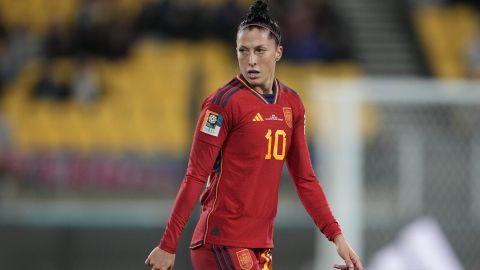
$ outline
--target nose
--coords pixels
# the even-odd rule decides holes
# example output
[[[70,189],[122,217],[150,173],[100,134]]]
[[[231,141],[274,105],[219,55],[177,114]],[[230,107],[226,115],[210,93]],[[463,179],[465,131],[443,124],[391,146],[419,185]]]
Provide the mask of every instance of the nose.
[[[248,60],[248,64],[253,67],[254,66],[256,65],[256,58],[254,53],[251,53],[249,56]]]

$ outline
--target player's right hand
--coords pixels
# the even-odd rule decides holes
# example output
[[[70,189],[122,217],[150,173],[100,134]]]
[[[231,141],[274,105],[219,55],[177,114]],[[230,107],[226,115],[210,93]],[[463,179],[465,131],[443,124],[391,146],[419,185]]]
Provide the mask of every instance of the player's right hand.
[[[172,270],[173,268],[174,263],[175,259],[175,254],[170,253],[159,248],[160,247],[155,247],[151,252],[145,261],[145,265],[152,268],[150,269],[153,270]]]

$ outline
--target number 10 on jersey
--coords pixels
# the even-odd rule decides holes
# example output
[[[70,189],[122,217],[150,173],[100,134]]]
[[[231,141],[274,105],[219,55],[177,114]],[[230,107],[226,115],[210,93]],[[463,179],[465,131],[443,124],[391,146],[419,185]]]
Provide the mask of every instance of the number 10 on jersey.
[[[268,160],[272,159],[272,140],[273,142],[273,158],[276,160],[284,160],[285,156],[286,146],[286,132],[283,130],[276,130],[273,135],[272,129],[268,129],[267,133],[266,133],[265,137],[267,140],[268,147],[267,152],[264,159]],[[281,148],[281,153],[279,150],[280,146]]]

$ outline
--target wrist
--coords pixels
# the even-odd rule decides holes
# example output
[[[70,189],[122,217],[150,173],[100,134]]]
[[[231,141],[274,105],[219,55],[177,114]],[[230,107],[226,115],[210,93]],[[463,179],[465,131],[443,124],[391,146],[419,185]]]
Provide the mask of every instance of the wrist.
[[[333,240],[333,242],[336,244],[334,245],[338,245],[340,243],[345,241],[344,236],[343,238],[343,234],[338,234],[340,235],[335,236]]]
[[[174,254],[176,253],[176,248],[171,247],[167,245],[163,242],[161,242],[158,246],[160,249],[169,253]]]

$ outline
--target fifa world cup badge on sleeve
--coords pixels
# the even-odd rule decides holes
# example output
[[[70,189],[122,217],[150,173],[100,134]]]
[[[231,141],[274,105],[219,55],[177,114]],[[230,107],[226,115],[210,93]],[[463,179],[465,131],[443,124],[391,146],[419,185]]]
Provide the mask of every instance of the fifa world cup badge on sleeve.
[[[201,131],[205,133],[213,136],[218,137],[223,121],[223,116],[217,113],[207,110],[205,114],[205,118],[204,119],[201,127]]]

